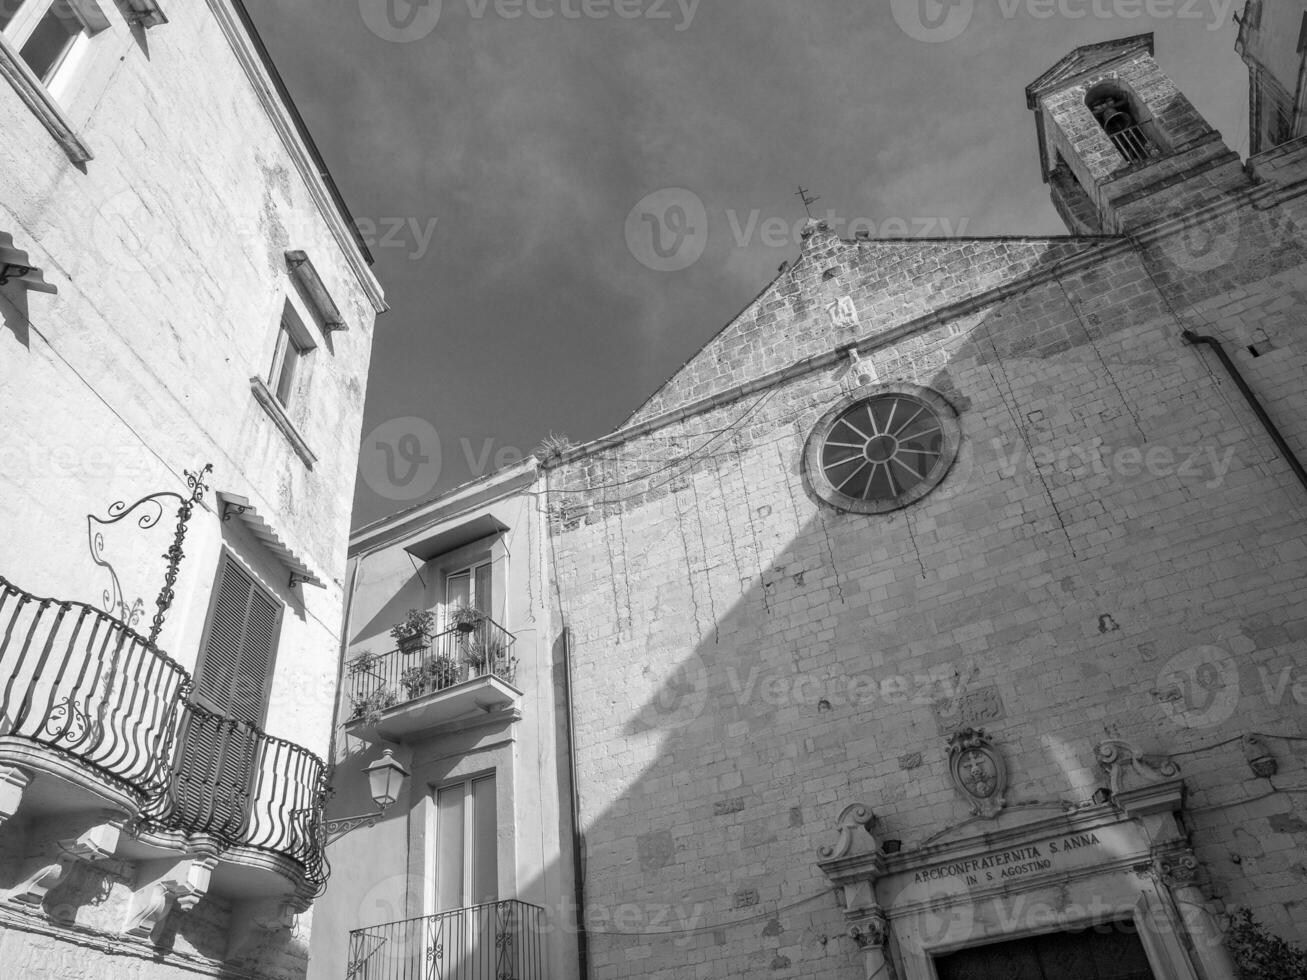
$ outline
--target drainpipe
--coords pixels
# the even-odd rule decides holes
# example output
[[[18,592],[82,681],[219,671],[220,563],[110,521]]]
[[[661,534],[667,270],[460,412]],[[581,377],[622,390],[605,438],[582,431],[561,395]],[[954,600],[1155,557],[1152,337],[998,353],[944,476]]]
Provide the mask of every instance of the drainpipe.
[[[566,725],[568,769],[569,773],[573,872],[576,892],[578,961],[578,970],[581,980],[588,980],[589,974],[588,966],[589,952],[588,935],[585,922],[584,865],[584,847],[581,826],[579,793],[574,736],[574,718],[571,673],[570,630],[564,621],[561,632],[562,636],[564,668],[563,673]]]
[[[1182,335],[1185,342],[1191,346],[1204,345],[1211,348],[1228,372],[1278,449],[1284,457],[1300,483],[1307,489],[1307,471],[1265,410],[1255,394],[1246,382],[1236,365],[1226,352],[1219,339],[1209,336],[1197,334],[1190,330],[1185,330]]]

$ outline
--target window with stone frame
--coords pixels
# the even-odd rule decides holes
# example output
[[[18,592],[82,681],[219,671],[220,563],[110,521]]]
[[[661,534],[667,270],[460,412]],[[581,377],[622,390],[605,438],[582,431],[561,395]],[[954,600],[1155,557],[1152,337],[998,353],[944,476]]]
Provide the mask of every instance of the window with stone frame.
[[[4,0],[0,5],[0,34],[36,78],[56,100],[63,98],[88,54],[92,39],[109,25],[98,0]]]

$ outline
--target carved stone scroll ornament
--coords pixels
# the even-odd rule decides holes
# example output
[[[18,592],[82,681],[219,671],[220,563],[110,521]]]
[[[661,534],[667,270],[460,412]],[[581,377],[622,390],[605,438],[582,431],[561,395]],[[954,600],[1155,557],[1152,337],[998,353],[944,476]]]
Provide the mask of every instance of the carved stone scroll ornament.
[[[973,814],[992,820],[1004,809],[1008,777],[1005,762],[983,730],[966,728],[949,736],[949,774],[955,789],[967,802]]]
[[[870,832],[875,819],[873,811],[865,804],[851,804],[841,814],[837,823],[837,839],[834,845],[820,847],[818,851],[821,860],[826,861],[847,857],[855,853],[875,853],[878,849],[877,842]]]
[[[1114,796],[1129,789],[1161,783],[1179,776],[1179,767],[1167,757],[1158,755],[1147,755],[1135,745],[1121,740],[1109,740],[1098,744],[1095,751],[1099,762],[1108,775],[1110,788]]]

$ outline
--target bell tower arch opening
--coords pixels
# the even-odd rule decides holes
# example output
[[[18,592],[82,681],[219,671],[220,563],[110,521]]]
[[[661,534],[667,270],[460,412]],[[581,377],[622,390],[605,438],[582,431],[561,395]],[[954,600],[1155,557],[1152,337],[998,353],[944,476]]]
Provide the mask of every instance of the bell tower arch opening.
[[[1085,103],[1103,131],[1128,164],[1136,165],[1164,155],[1165,151],[1146,111],[1130,91],[1115,81],[1106,81],[1093,86],[1086,95]]]

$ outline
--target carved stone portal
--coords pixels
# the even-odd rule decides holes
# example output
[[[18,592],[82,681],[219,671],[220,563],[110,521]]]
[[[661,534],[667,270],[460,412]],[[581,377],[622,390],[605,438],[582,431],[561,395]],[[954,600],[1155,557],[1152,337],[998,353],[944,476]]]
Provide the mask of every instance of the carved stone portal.
[[[966,728],[948,737],[949,755],[949,773],[955,789],[967,802],[973,814],[990,819],[996,817],[1006,805],[1005,797],[1008,777],[1005,762],[983,730]]]

